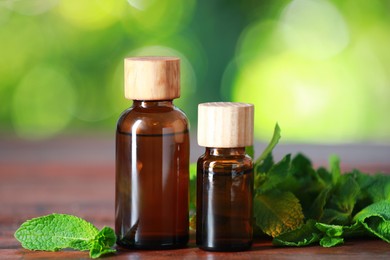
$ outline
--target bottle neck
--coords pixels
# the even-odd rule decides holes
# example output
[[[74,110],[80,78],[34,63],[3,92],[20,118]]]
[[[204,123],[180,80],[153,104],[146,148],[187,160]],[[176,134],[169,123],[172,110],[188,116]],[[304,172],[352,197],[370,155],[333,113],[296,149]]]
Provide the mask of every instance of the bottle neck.
[[[230,156],[244,156],[246,155],[245,151],[245,147],[229,148],[216,148],[206,147],[206,151],[205,154],[213,156],[223,156],[221,157]]]
[[[156,107],[168,107],[172,108],[174,106],[173,104],[173,100],[133,100],[133,107],[151,108]]]

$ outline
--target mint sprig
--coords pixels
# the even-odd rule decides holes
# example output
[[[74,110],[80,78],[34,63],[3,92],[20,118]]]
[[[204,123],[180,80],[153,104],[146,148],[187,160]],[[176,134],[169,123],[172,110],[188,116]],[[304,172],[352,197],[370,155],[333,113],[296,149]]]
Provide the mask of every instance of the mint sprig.
[[[100,231],[92,224],[78,217],[65,214],[58,214],[54,213],[49,215],[31,219],[23,223],[13,236],[20,242],[24,248],[31,250],[56,251],[67,248],[83,251],[90,250],[90,258],[97,258],[105,254],[112,253],[117,250],[110,248],[115,244],[116,238],[114,231],[110,227],[105,227]]]
[[[276,124],[273,136],[261,155],[254,161],[254,215],[255,223],[254,232],[255,236],[262,236],[267,235],[273,238],[273,244],[279,246],[305,246],[317,243],[324,247],[330,247],[342,244],[347,239],[351,237],[366,237],[370,235],[374,235],[383,240],[390,243],[390,174],[366,174],[356,169],[350,172],[341,173],[340,160],[337,156],[331,156],[329,160],[329,170],[323,167],[314,168],[309,158],[302,154],[284,156],[279,162],[275,162],[272,153],[281,137],[280,126]],[[196,194],[196,164],[191,167],[191,179],[190,184],[191,194]],[[195,216],[191,217],[190,225],[194,230],[196,226]],[[195,202],[193,195],[191,201],[192,210],[194,210]],[[253,148],[249,147],[247,151],[253,153]]]
[[[280,127],[276,125],[274,133],[269,145],[262,154],[255,162],[254,168],[255,176],[254,216],[256,220],[256,224],[262,232],[273,237],[273,244],[280,246],[304,246],[317,243],[324,247],[330,247],[342,244],[346,238],[353,237],[365,236],[372,234],[385,241],[390,243],[390,175],[382,174],[369,175],[356,170],[342,174],[340,167],[340,159],[336,156],[330,156],[329,169],[321,168],[315,169],[312,165],[310,159],[300,153],[291,159],[289,154],[280,161],[275,163],[272,156],[272,151],[280,138]]]

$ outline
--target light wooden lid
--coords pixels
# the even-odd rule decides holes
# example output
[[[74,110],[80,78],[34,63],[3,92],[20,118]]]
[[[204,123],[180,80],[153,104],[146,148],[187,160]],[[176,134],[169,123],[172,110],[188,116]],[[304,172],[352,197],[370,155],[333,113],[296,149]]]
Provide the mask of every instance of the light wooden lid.
[[[132,57],[130,58],[125,58],[124,63],[124,72],[125,78],[124,82],[125,94],[125,98],[135,100],[171,100],[180,97],[180,59],[175,57]]]
[[[245,147],[253,144],[253,131],[254,107],[252,104],[229,102],[214,102],[210,103],[203,103],[198,105],[198,144],[205,147],[224,148]]]

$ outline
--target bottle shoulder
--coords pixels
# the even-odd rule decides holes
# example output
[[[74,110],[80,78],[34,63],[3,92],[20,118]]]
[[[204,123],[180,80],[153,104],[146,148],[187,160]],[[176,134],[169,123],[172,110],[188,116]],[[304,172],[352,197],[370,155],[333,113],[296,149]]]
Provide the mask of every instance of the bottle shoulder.
[[[187,117],[184,112],[176,107],[174,106],[170,108],[163,107],[159,108],[149,108],[131,107],[123,112],[119,118],[117,125],[117,132],[129,133],[146,134],[163,134],[183,132],[188,132],[189,128],[189,122]]]
[[[237,156],[215,156],[208,154],[204,154],[198,158],[197,165],[198,169],[203,169],[208,171],[217,173],[220,172],[232,171],[237,172],[245,172],[249,170],[253,169],[253,159],[246,154]]]

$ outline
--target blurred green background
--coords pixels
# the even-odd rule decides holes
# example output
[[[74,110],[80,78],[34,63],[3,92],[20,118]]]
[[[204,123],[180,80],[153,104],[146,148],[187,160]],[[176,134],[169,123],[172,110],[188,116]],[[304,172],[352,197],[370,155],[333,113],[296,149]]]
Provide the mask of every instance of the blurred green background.
[[[0,0],[0,134],[17,134],[20,138],[41,140],[66,133],[93,132],[114,132],[116,121],[122,111],[132,104],[123,98],[123,58],[127,56],[152,55],[173,55],[182,58],[182,97],[174,103],[186,112],[192,122],[192,131],[196,128],[197,103],[212,101],[227,101],[250,102],[255,104],[255,134],[258,140],[268,140],[277,121],[281,126],[284,141],[293,142],[339,143],[352,142],[390,142],[390,0],[249,0],[245,1],[227,0],[165,0]]]

